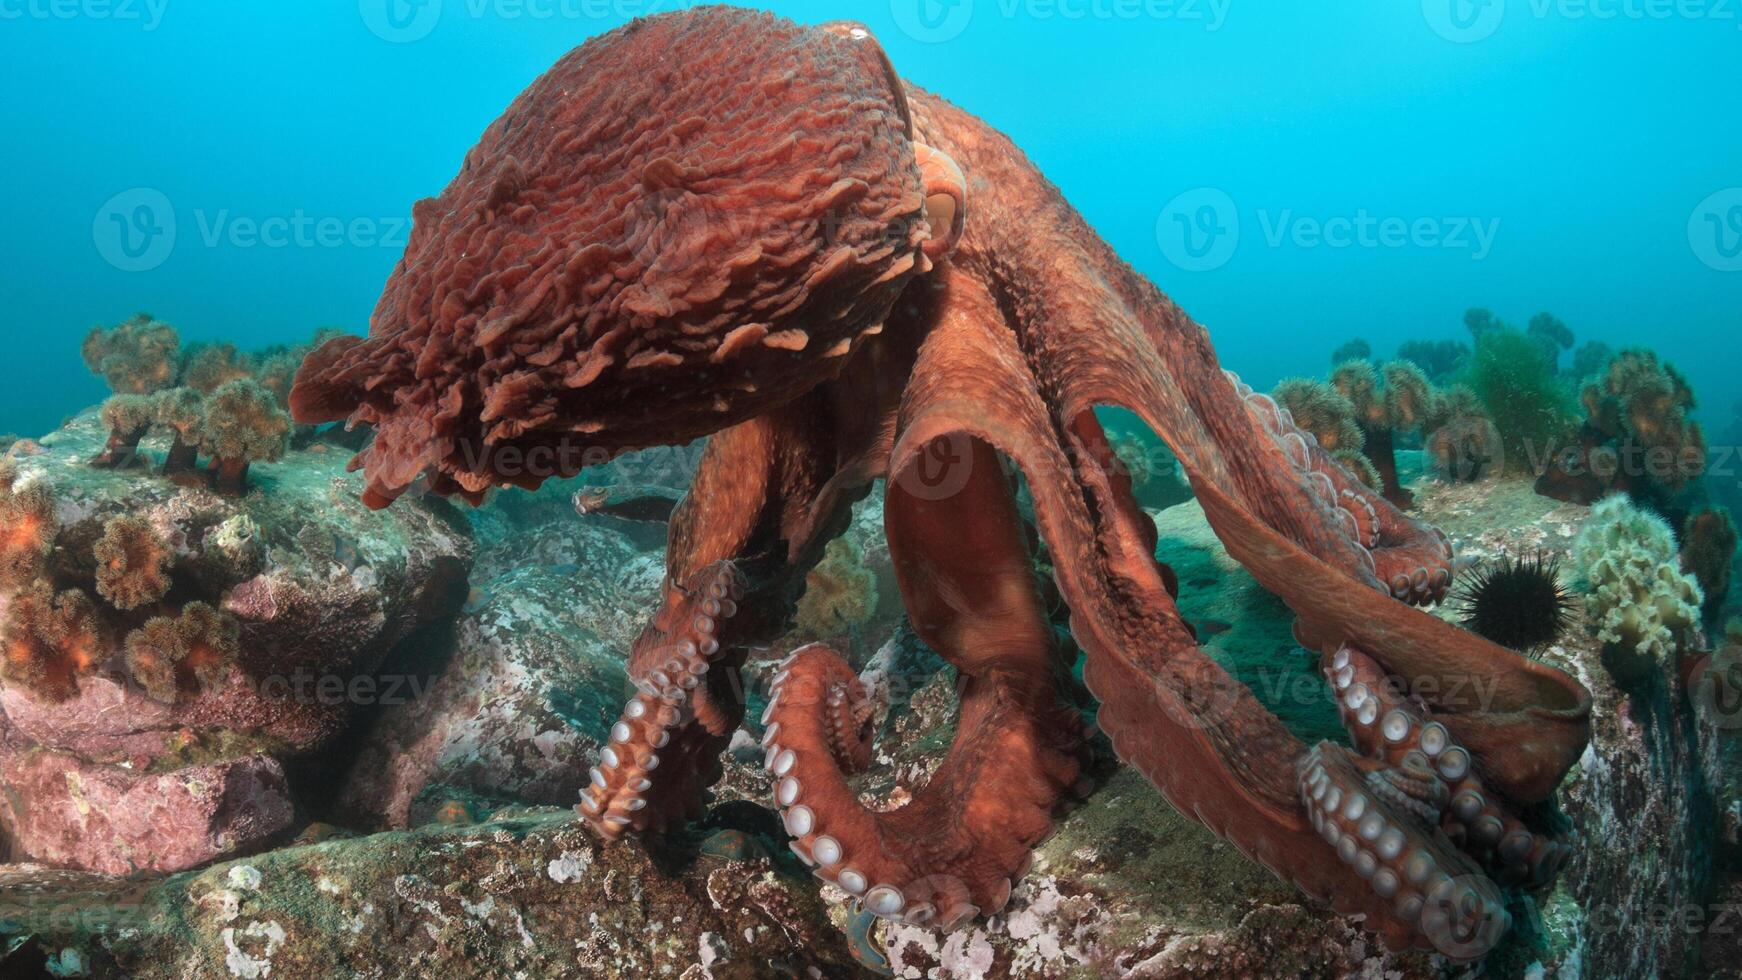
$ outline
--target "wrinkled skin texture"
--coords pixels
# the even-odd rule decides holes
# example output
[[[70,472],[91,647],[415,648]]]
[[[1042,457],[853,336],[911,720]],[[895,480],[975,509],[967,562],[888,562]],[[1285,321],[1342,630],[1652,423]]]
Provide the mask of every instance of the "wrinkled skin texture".
[[[1568,856],[1537,815],[1587,741],[1589,695],[1571,680],[1412,608],[1440,600],[1452,581],[1451,547],[1348,475],[1271,404],[1221,370],[1204,330],[1116,257],[1008,140],[940,99],[898,82],[876,42],[854,24],[812,28],[712,7],[646,21],[579,48],[513,105],[437,203],[418,206],[419,230],[364,340],[331,343],[305,365],[292,400],[302,421],[348,418],[380,429],[363,458],[371,500],[384,504],[426,472],[435,491],[466,495],[568,473],[511,470],[503,449],[578,444],[606,455],[712,433],[689,495],[672,518],[666,599],[629,657],[636,686],[580,808],[602,835],[666,830],[697,814],[743,708],[737,672],[750,650],[783,634],[806,574],[875,480],[887,480],[886,528],[907,608],[917,631],[961,672],[961,721],[949,757],[905,807],[880,813],[864,807],[843,777],[869,760],[869,709],[857,678],[831,650],[796,650],[775,677],[764,747],[795,852],[877,915],[945,926],[999,909],[1075,785],[1086,731],[1064,696],[1069,668],[1048,631],[1010,475],[1025,480],[1113,747],[1178,806],[1304,892],[1355,916],[1395,947],[1433,947],[1460,961],[1481,957],[1508,927],[1498,885],[1542,886]],[[1304,745],[1201,650],[1175,603],[1175,584],[1092,411],[1103,405],[1133,410],[1173,447],[1228,551],[1297,613],[1300,642],[1322,653],[1354,746]],[[680,86],[672,97],[616,82],[646,77]],[[825,211],[845,237],[818,241]]]

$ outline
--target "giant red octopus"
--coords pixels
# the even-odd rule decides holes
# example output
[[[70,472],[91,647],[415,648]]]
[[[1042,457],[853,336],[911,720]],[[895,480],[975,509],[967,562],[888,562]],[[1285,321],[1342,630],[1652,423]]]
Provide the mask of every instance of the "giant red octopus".
[[[1431,948],[1459,961],[1482,957],[1510,927],[1509,893],[1547,886],[1574,851],[1558,832],[1553,793],[1588,741],[1590,696],[1575,681],[1421,611],[1446,596],[1455,568],[1448,538],[1406,516],[1340,467],[1273,402],[1221,368],[1205,331],[1113,252],[1008,139],[950,103],[903,81],[861,24],[799,25],[764,14],[714,7],[646,18],[583,44],[533,84],[491,125],[444,193],[414,206],[415,230],[363,337],[330,341],[303,365],[291,401],[300,422],[372,425],[374,440],[358,457],[368,503],[381,508],[413,486],[477,503],[494,486],[534,487],[633,450],[709,437],[689,494],[672,519],[664,601],[628,656],[635,691],[613,728],[578,810],[603,837],[668,831],[697,816],[745,707],[739,672],[750,653],[784,635],[809,571],[877,481],[884,481],[887,539],[912,627],[959,672],[960,719],[948,758],[903,807],[871,809],[846,780],[870,761],[871,711],[862,684],[837,652],[815,645],[792,652],[774,677],[761,741],[795,854],[874,915],[942,929],[1000,911],[1082,779],[1086,745],[1096,736],[1066,694],[1075,667],[1051,628],[1016,490],[1026,484],[1105,735],[1175,806],[1302,891],[1354,917],[1394,948]],[[1295,613],[1298,642],[1319,654],[1351,738],[1306,745],[1202,650],[1176,603],[1178,587],[1096,417],[1102,406],[1131,410],[1176,451],[1197,498],[1230,554]]]

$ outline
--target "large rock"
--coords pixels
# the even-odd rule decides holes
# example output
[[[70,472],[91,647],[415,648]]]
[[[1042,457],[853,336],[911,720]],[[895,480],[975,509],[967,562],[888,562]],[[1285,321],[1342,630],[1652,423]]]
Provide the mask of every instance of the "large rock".
[[[295,847],[150,884],[121,882],[21,866],[0,869],[0,958],[8,932],[29,942],[16,956],[45,959],[69,976],[124,976],[140,980],[217,977],[268,980],[335,977],[667,977],[698,980],[866,976],[854,964],[846,937],[830,922],[811,878],[794,863],[756,855],[713,857],[712,849],[680,846],[652,855],[636,839],[602,847],[569,812],[500,812],[484,824],[462,828],[438,827]]]
[[[360,481],[344,473],[348,453],[318,444],[251,470],[251,493],[237,500],[178,485],[139,469],[118,472],[88,467],[107,436],[93,412],[41,440],[42,452],[17,460],[21,483],[47,488],[62,525],[44,576],[56,591],[79,589],[96,601],[102,663],[64,700],[14,683],[0,684],[0,710],[11,733],[0,753],[0,785],[15,803],[0,809],[0,822],[22,857],[68,867],[125,871],[132,867],[174,870],[257,848],[285,828],[294,799],[283,770],[317,759],[363,714],[377,709],[385,685],[374,675],[391,653],[449,625],[463,600],[473,550],[468,525],[444,502],[409,498],[387,512],[371,512],[359,502]],[[239,625],[237,655],[210,682],[155,698],[124,662],[124,639],[152,616],[172,616],[195,600],[221,610]],[[166,550],[171,587],[162,600],[124,611],[99,598],[94,548],[111,519],[124,515],[146,521]],[[128,817],[115,813],[107,823],[86,823],[75,789],[54,793],[45,775],[49,759],[59,759],[85,784],[140,812],[159,812],[158,840],[140,840]],[[315,779],[314,796],[332,792]]]
[[[8,745],[0,758],[0,819],[15,851],[64,865],[116,875],[173,871],[205,864],[273,837],[291,825],[294,813],[284,773],[277,759],[259,754],[158,772],[92,763],[77,756],[43,748]]]

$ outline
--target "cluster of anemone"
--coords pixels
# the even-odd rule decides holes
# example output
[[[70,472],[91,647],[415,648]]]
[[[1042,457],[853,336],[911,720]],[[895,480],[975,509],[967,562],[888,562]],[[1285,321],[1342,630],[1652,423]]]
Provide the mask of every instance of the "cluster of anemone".
[[[1331,385],[1352,407],[1356,424],[1364,437],[1365,455],[1379,474],[1381,489],[1386,499],[1403,509],[1413,505],[1413,496],[1401,485],[1394,451],[1399,438],[1418,431],[1435,415],[1437,394],[1421,369],[1408,361],[1392,361],[1378,368],[1366,361],[1345,362],[1333,371]]]
[[[1526,333],[1538,346],[1547,365],[1554,371],[1558,371],[1562,353],[1572,349],[1575,341],[1574,333],[1566,324],[1550,313],[1544,312],[1533,317],[1528,325]]]
[[[4,630],[0,635],[0,677],[49,701],[63,701],[77,694],[79,680],[97,670],[107,660],[105,642],[95,603],[83,592],[75,589],[57,593],[46,583],[39,583],[10,598]]]
[[[1396,359],[1414,363],[1434,384],[1443,384],[1465,369],[1471,356],[1471,350],[1468,344],[1453,340],[1430,341],[1426,340],[1413,340],[1400,345]]]
[[[239,649],[239,625],[232,617],[200,601],[186,604],[177,615],[154,617],[129,634],[125,642],[125,660],[130,674],[153,699],[167,703],[175,702],[181,693],[213,688],[222,682]]]
[[[184,484],[213,486],[221,493],[239,495],[245,491],[248,466],[281,458],[294,427],[287,413],[290,388],[304,356],[334,331],[319,331],[310,343],[247,353],[228,343],[204,343],[182,347],[173,328],[142,315],[115,327],[94,329],[83,344],[87,363],[110,382],[117,393],[103,406],[102,419],[111,433],[105,450],[90,462],[98,468],[126,468],[144,463],[139,444],[154,430],[168,435],[172,444],[160,472]],[[198,465],[202,453],[212,457],[205,472]]]
[[[117,610],[127,611],[157,602],[168,593],[171,585],[169,570],[173,556],[169,548],[148,522],[135,516],[121,515],[110,519],[93,550],[96,566],[96,588],[99,595]]]
[[[112,328],[94,327],[82,343],[81,351],[84,361],[91,371],[103,377],[116,394],[147,395],[175,386],[181,371],[180,338],[173,327],[142,313]]]
[[[1709,617],[1716,617],[1723,609],[1730,592],[1739,539],[1737,526],[1728,511],[1722,508],[1707,508],[1690,516],[1683,528],[1681,558],[1682,569],[1699,581],[1706,596],[1704,610]]]
[[[1696,579],[1680,570],[1677,545],[1671,528],[1660,518],[1635,506],[1625,495],[1616,494],[1599,502],[1573,544],[1574,567],[1585,584],[1588,613],[1604,647],[1603,662],[1622,687],[1635,688],[1673,662],[1698,627],[1704,597]]]
[[[1603,371],[1584,385],[1579,398],[1585,413],[1574,450],[1559,456],[1537,481],[1539,494],[1575,503],[1589,503],[1611,492],[1622,492],[1661,509],[1705,472],[1707,445],[1701,426],[1690,419],[1696,399],[1683,374],[1648,350],[1632,349],[1614,356]]]
[[[1290,378],[1280,383],[1272,394],[1278,404],[1289,411],[1298,427],[1315,437],[1319,445],[1366,484],[1377,489],[1383,486],[1379,472],[1365,454],[1366,438],[1362,426],[1357,422],[1354,405],[1328,383],[1314,379]]]
[[[27,587],[42,575],[60,530],[54,500],[41,483],[24,484],[11,462],[0,462],[0,593],[10,593]]]

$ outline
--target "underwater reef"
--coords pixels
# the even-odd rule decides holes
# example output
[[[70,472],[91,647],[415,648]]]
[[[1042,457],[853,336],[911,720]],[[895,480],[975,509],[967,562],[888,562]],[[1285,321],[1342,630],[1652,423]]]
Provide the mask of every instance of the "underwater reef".
[[[493,123],[449,188],[412,208],[417,226],[368,335],[251,354],[221,342],[182,347],[174,329],[146,315],[90,333],[81,352],[114,397],[6,453],[0,488],[0,974],[104,977],[563,976],[1007,978],[1680,976],[1734,968],[1720,918],[1664,929],[1663,910],[1715,912],[1742,889],[1738,641],[1722,597],[1737,532],[1694,473],[1673,494],[1544,495],[1537,458],[1556,447],[1701,440],[1671,372],[1635,350],[1614,355],[1577,430],[1572,330],[1546,313],[1519,331],[1479,308],[1464,317],[1474,344],[1433,368],[1349,346],[1328,375],[1258,393],[1218,363],[1206,332],[1118,258],[1006,138],[932,94],[902,83],[870,31],[709,7],[645,19],[576,49]],[[703,189],[758,237],[685,216]],[[671,49],[709,70],[672,74]],[[1624,428],[1591,420],[1614,400]]]

